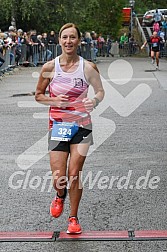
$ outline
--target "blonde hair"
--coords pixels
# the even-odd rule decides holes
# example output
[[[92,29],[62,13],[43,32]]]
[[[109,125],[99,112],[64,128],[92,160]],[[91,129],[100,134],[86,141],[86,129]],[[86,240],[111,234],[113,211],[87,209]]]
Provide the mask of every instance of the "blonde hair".
[[[66,29],[71,28],[75,28],[77,32],[79,40],[81,38],[81,34],[79,28],[73,23],[66,23],[66,24],[62,26],[59,32],[59,37],[61,37],[62,32]]]

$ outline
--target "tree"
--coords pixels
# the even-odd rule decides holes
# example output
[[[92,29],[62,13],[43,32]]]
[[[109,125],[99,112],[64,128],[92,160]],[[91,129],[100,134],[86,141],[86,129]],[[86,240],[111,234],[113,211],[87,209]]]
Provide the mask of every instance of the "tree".
[[[69,22],[73,22],[77,24],[82,31],[90,31],[94,30],[99,33],[116,35],[121,27],[121,21],[122,9],[125,5],[126,1],[124,0],[114,1],[116,0],[75,0],[71,1],[67,0],[3,0],[1,4],[1,9],[4,11],[0,13],[1,20],[0,23],[2,29],[7,29],[11,22],[11,17],[15,16],[17,28],[21,28],[26,31],[31,29],[35,29],[39,32],[48,32],[51,30],[57,31],[64,23]]]
[[[109,0],[101,0],[99,1],[100,5],[98,10],[99,26],[99,31],[100,31],[106,34],[111,33],[115,37],[121,27],[122,23],[121,18],[122,20],[122,9],[125,5],[125,1],[123,0],[117,1],[113,0],[107,1]]]
[[[136,12],[140,14],[144,14],[147,11],[153,9],[160,8],[164,9],[162,8],[167,8],[167,1],[161,0],[146,0],[140,1],[142,0],[136,0],[135,3],[135,8]]]

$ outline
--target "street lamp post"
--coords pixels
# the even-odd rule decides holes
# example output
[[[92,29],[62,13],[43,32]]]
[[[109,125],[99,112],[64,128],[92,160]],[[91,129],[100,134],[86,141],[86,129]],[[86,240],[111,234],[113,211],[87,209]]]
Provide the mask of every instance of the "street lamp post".
[[[16,30],[16,12],[15,8],[16,4],[15,2],[17,1],[13,0],[12,0],[11,13],[11,24]]]
[[[129,0],[129,4],[131,8],[131,12],[130,25],[130,33],[132,36],[133,24],[133,12],[135,1],[136,0]]]

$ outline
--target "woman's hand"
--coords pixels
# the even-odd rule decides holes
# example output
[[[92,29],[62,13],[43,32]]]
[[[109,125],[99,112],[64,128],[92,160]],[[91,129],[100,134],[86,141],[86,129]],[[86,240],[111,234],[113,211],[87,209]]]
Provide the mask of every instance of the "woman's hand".
[[[65,109],[69,104],[69,96],[61,94],[59,95],[53,99],[55,100],[55,105],[56,107]]]
[[[84,104],[86,111],[90,113],[91,112],[92,112],[95,106],[95,101],[92,99],[88,98],[84,98],[82,101]]]

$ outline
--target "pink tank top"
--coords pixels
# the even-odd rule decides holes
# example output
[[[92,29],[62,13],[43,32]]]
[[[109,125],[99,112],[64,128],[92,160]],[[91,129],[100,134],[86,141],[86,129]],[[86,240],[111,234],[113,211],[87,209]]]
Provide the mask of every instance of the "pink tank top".
[[[64,109],[52,106],[50,106],[49,115],[50,120],[49,121],[49,128],[52,128],[53,122],[54,120],[58,121],[69,122],[77,122],[80,126],[84,125],[83,126],[87,125],[91,123],[91,118],[89,113],[85,110],[84,103],[82,102],[83,98],[87,97],[88,89],[89,85],[86,80],[84,74],[84,61],[82,57],[80,57],[79,62],[78,68],[73,72],[65,72],[61,69],[59,61],[59,56],[55,58],[55,71],[54,76],[50,84],[49,85],[49,89],[50,97],[55,97],[61,94],[68,95],[69,97],[69,106]]]

